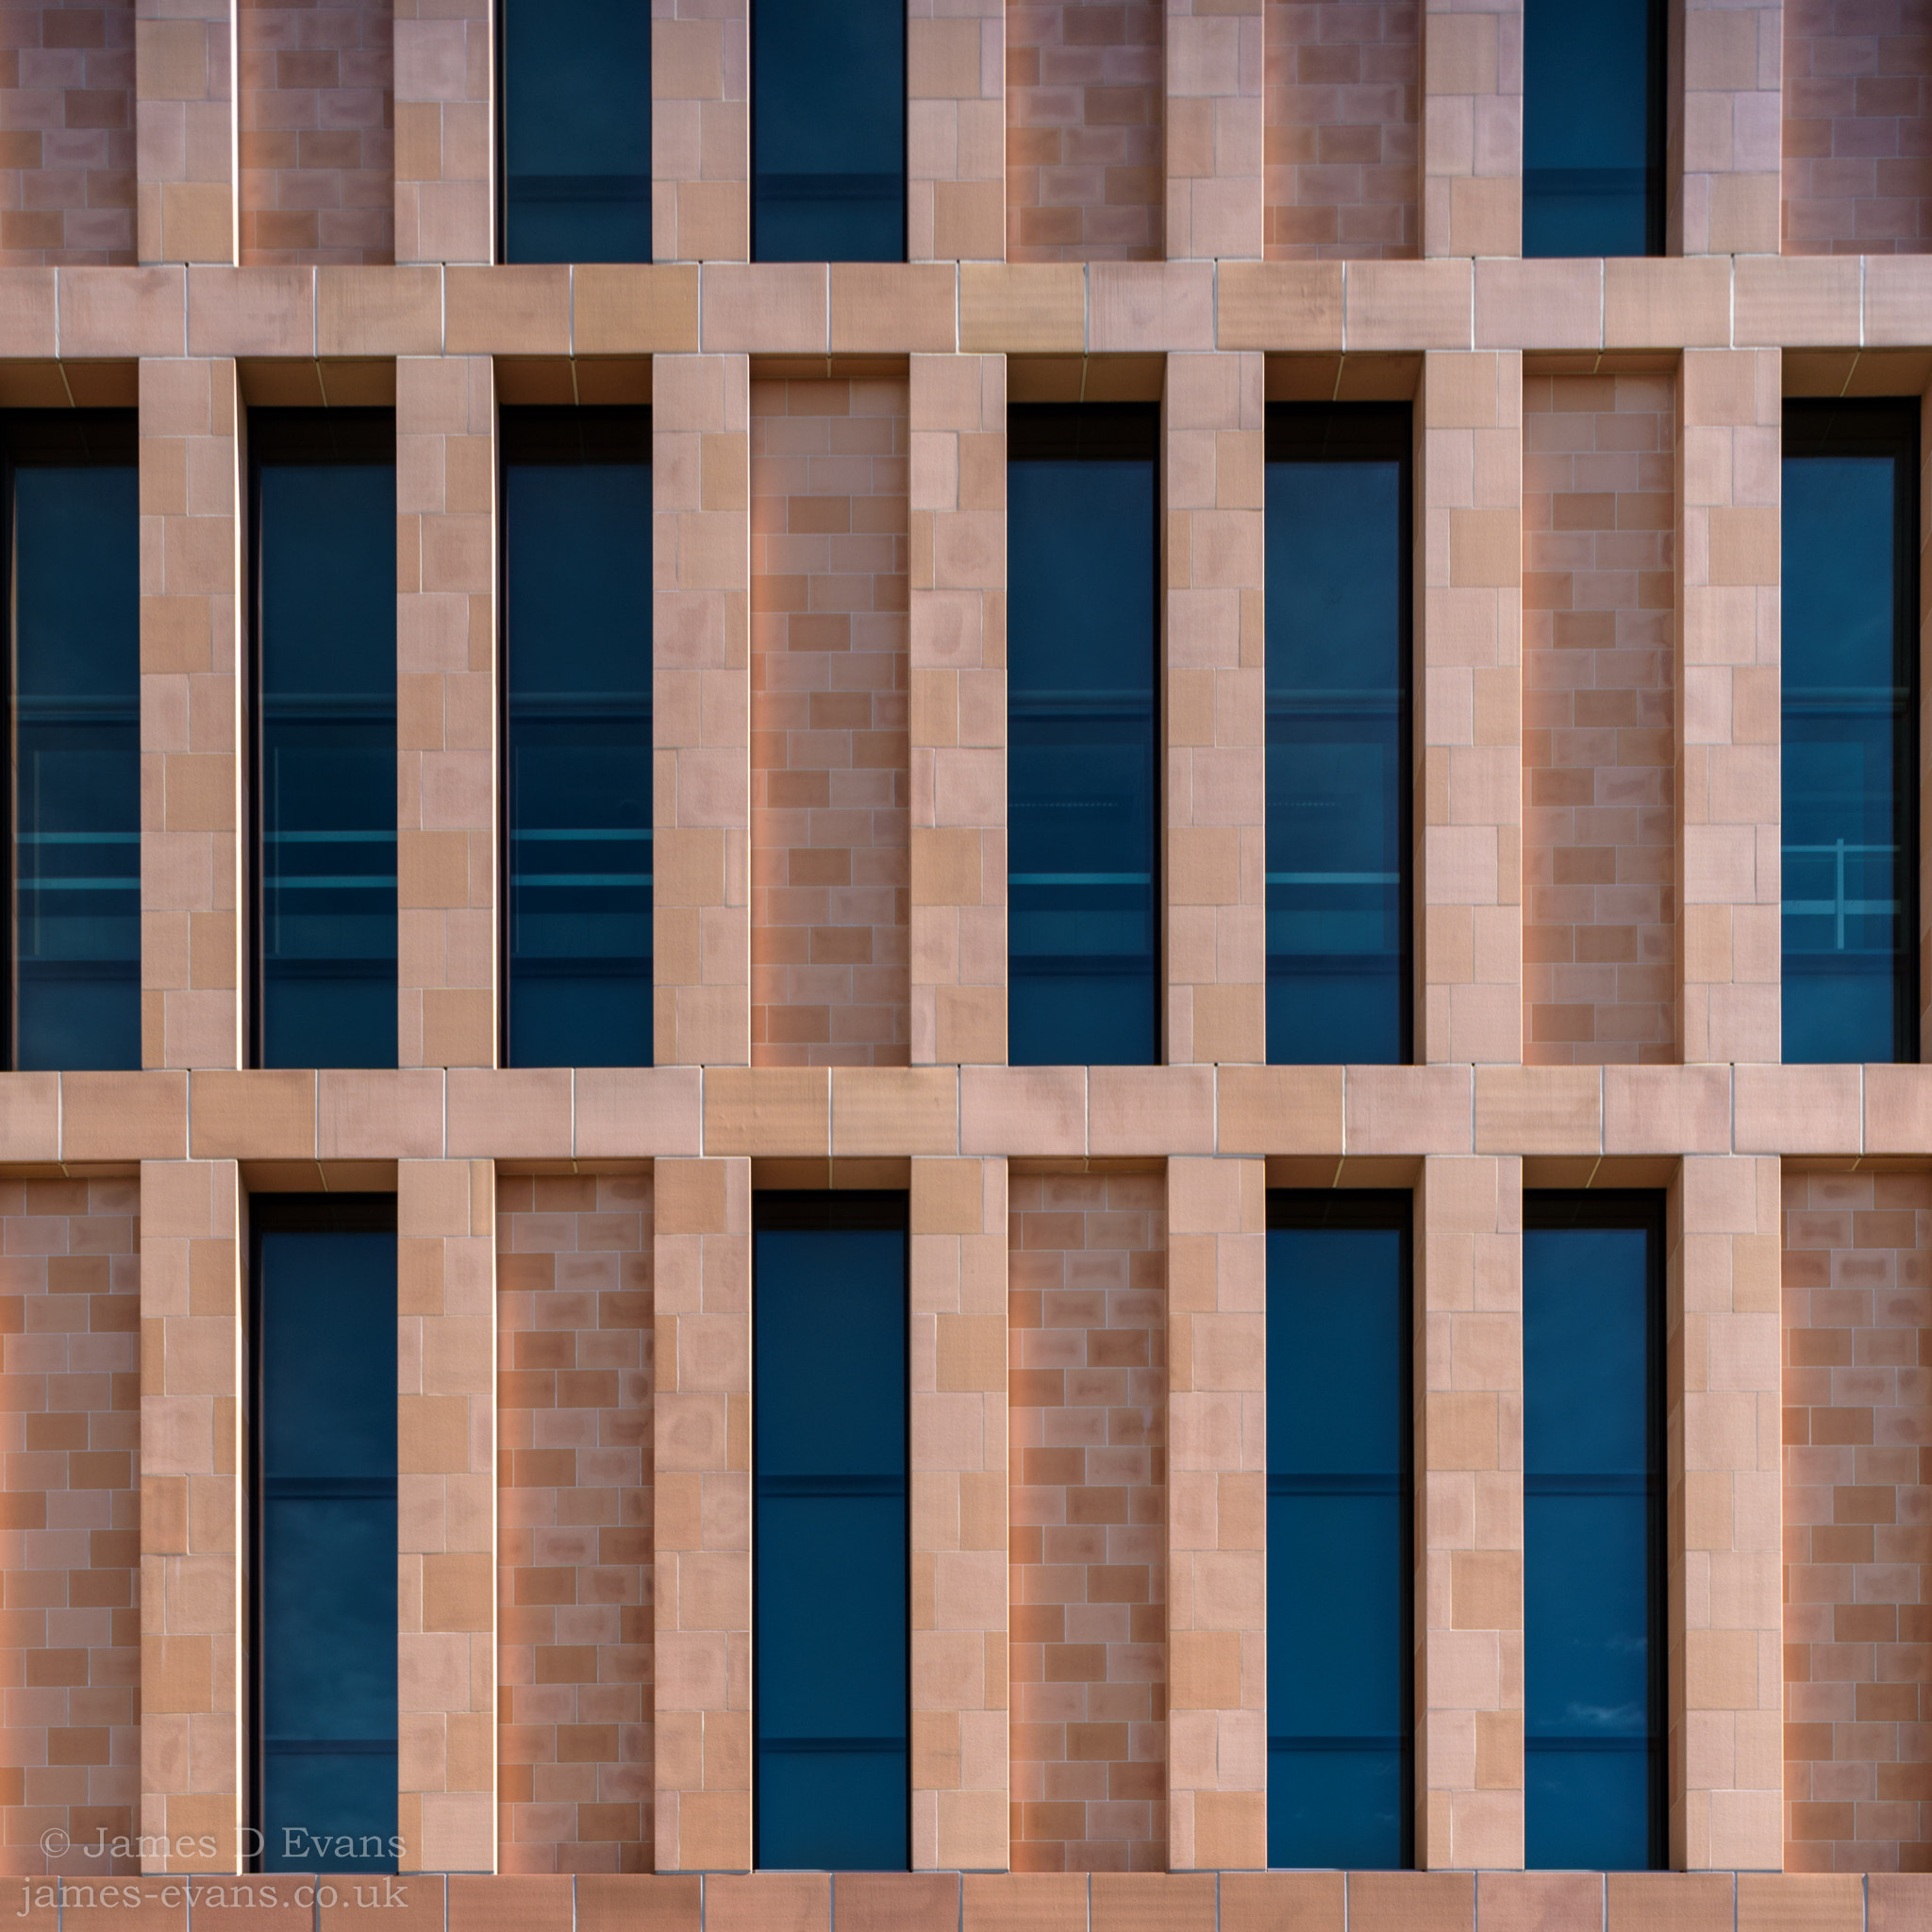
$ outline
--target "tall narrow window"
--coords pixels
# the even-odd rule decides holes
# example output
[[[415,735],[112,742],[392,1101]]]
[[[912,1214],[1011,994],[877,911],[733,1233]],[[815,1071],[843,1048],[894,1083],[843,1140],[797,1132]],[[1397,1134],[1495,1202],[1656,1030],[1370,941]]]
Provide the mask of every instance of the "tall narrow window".
[[[393,1067],[397,1055],[395,489],[393,412],[380,409],[254,410],[247,428],[252,476],[255,642],[255,813],[258,858],[255,877],[254,1058],[264,1067]]]
[[[651,258],[651,8],[635,0],[502,0],[503,256],[509,262],[649,262]]]
[[[756,1724],[755,1862],[762,1868],[906,1869],[909,1859],[907,1203],[903,1193],[761,1193],[754,1213],[754,1711]]]
[[[1662,0],[1526,0],[1523,27],[1523,254],[1526,257],[1658,256],[1664,252],[1665,7]]]
[[[501,412],[505,587],[506,1064],[516,1066],[649,1065],[653,1060],[651,478],[648,408],[507,408]]]
[[[398,1307],[393,1196],[314,1195],[254,1196],[248,1205],[253,1267],[251,1436],[254,1450],[251,1656],[253,1674],[253,1800],[260,1869],[395,1871],[397,1856],[397,1409],[393,1338]]]
[[[756,0],[752,8],[752,253],[757,261],[900,261],[906,259],[906,7],[903,0]]]
[[[1399,1868],[1412,1864],[1412,1534],[1409,1362],[1411,1347],[1409,1197],[1339,1190],[1317,1193],[1271,1192],[1268,1199],[1267,1357],[1268,1501],[1268,1861],[1271,1866]]]
[[[1409,675],[1410,422],[1407,405],[1341,408],[1275,405],[1268,411],[1266,498],[1267,881],[1267,1057],[1272,1063],[1405,1062],[1411,1041]]]
[[[1786,403],[1783,443],[1782,1056],[1786,1061],[1917,1061],[1920,1054],[1918,995],[1918,407],[1916,401]]]
[[[1523,1248],[1525,1855],[1531,1868],[1644,1869],[1665,1863],[1662,1424],[1662,1199],[1643,1193],[1527,1193]]]
[[[1008,411],[1009,1059],[1013,1064],[1152,1063],[1158,1058],[1158,813],[1157,559],[1158,410],[1149,405],[1017,407]]]
[[[133,411],[16,411],[0,420],[0,456],[4,456],[11,612],[10,953],[4,1064],[19,1071],[138,1068],[142,1061],[140,1010],[139,507]]]

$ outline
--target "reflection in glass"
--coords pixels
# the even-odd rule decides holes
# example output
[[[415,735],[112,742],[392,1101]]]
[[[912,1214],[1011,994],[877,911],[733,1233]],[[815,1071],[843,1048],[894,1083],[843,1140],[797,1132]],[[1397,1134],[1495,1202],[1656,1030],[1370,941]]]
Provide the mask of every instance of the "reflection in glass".
[[[758,0],[752,8],[752,253],[756,261],[900,261],[906,259],[906,8],[903,0],[841,0],[833,7],[817,0]]]
[[[651,8],[636,0],[505,0],[503,17],[504,259],[510,262],[649,262],[651,258]]]
[[[394,1333],[397,1307],[393,1197],[254,1196],[249,1204],[256,1251],[258,1390],[258,1818],[264,1871],[395,1871],[397,1818],[397,1441],[394,1358],[370,1340]]]
[[[1783,473],[1782,764],[1783,794],[1783,1058],[1788,1061],[1917,1061],[1917,774],[1916,508],[1917,404],[1906,402],[1786,404]]]
[[[1644,256],[1663,253],[1663,131],[1664,16],[1662,0],[1527,0],[1524,17],[1523,252],[1525,257]]]
[[[905,1870],[909,1862],[907,1202],[903,1193],[760,1194],[755,1199],[754,1243],[755,1707],[757,1729],[756,1864],[764,1868]]]
[[[1525,1194],[1523,1244],[1524,1521],[1525,1860],[1532,1868],[1644,1869],[1663,1863],[1660,1409],[1661,1202],[1652,1195]]]
[[[1153,1063],[1158,1054],[1156,846],[1158,787],[1155,582],[1158,410],[1144,406],[1016,407],[1008,412],[1009,1058],[1012,1064]]]
[[[16,1070],[134,1069],[141,1065],[140,979],[139,546],[135,418],[131,411],[11,412],[3,425],[10,499],[12,794],[11,1005],[8,1063]]]
[[[1410,1326],[1408,1197],[1336,1190],[1323,1194],[1271,1192],[1268,1201],[1268,1864],[1274,1867],[1404,1868],[1412,1862]]]
[[[1406,406],[1341,408],[1274,406],[1269,412],[1266,494],[1267,586],[1267,1046],[1271,1063],[1398,1063],[1407,1059],[1411,1024],[1409,953],[1409,413]]]
[[[516,1066],[652,1064],[652,832],[651,484],[649,410],[641,408],[503,410],[506,606],[507,1064]]]
[[[258,973],[256,995],[258,1063],[267,1067],[393,1067],[397,1057],[396,773],[396,514],[393,416],[391,410],[255,410],[248,434],[255,482],[258,688]]]

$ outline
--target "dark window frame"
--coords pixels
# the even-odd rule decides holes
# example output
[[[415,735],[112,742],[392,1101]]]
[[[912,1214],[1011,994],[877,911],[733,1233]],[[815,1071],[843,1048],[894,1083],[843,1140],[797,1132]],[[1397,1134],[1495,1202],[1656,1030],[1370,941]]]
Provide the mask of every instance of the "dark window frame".
[[[1164,1064],[1167,1042],[1167,996],[1168,910],[1166,899],[1167,690],[1163,583],[1165,561],[1164,525],[1165,437],[1163,406],[1153,402],[1012,404],[1007,414],[1007,467],[1031,460],[1151,459],[1155,475],[1150,533],[1153,781],[1151,787],[1150,864],[1154,917],[1151,994],[1154,1009],[1150,1065]],[[1009,745],[1012,691],[1008,675],[1007,704]],[[1012,983],[1010,936],[1008,958],[1008,996]]]
[[[1893,741],[1893,814],[1900,852],[1907,858],[1894,871],[1901,904],[1896,926],[1900,939],[1893,976],[1893,1064],[1917,1064],[1923,1053],[1920,998],[1920,935],[1922,843],[1920,836],[1920,713],[1923,687],[1919,628],[1920,529],[1920,403],[1916,395],[1869,398],[1785,398],[1779,460],[1835,456],[1888,457],[1893,462],[1893,675],[1904,695]],[[1781,688],[1780,747],[1789,699]],[[1790,971],[1780,937],[1780,978]]]
[[[1398,1065],[1414,1065],[1417,1013],[1422,994],[1417,979],[1415,893],[1416,846],[1414,738],[1416,709],[1414,594],[1414,408],[1410,402],[1335,404],[1282,402],[1266,405],[1264,465],[1264,525],[1266,513],[1265,469],[1274,463],[1351,460],[1394,461],[1398,464],[1401,505],[1398,596],[1399,652],[1398,687],[1400,696],[1397,822],[1406,830],[1400,858],[1399,915],[1402,939],[1398,974],[1402,989]],[[1264,707],[1267,700],[1264,636]],[[1267,993],[1264,936],[1264,1000]]]
[[[247,412],[246,637],[244,643],[245,756],[242,814],[244,832],[242,858],[246,950],[242,973],[243,1064],[249,1069],[264,1068],[263,842],[261,767],[263,751],[261,478],[264,444],[270,448],[269,464],[290,459],[279,453],[299,448],[305,436],[314,437],[313,450],[292,459],[350,464],[383,463],[396,467],[396,409],[385,408],[263,408]]]
[[[513,785],[508,756],[510,741],[508,541],[503,520],[508,501],[507,475],[512,462],[533,461],[548,438],[557,438],[557,448],[579,452],[569,460],[589,461],[583,453],[592,442],[620,447],[625,431],[641,441],[644,465],[656,477],[651,403],[637,405],[506,405],[499,407],[497,425],[498,536],[494,559],[498,613],[497,724],[500,762],[495,801],[498,824],[498,1066],[508,1069],[519,1065],[510,1053],[511,903],[511,822]],[[651,1065],[656,1065],[655,1011],[655,917],[657,903],[655,782],[647,774],[647,796],[652,800],[652,1011],[646,1024],[653,1037]],[[655,749],[655,612],[651,639],[653,681],[649,696]],[[655,530],[646,528],[645,541],[655,547]]]
[[[243,1501],[246,1582],[244,1612],[245,1669],[243,1824],[253,1832],[255,1842],[243,1841],[243,1870],[251,1874],[264,1871],[261,1822],[265,1814],[265,1753],[262,1727],[265,1704],[263,1519],[263,1384],[261,1241],[266,1233],[397,1233],[396,1195],[374,1192],[251,1193],[242,1203],[247,1228],[244,1453],[246,1491]]]
[[[1646,1233],[1646,1440],[1651,1466],[1647,1481],[1648,1636],[1648,1691],[1649,1867],[1665,1870],[1670,1864],[1670,1778],[1669,1628],[1670,1585],[1668,1429],[1671,1402],[1667,1379],[1669,1314],[1667,1289],[1668,1202],[1662,1191],[1608,1189],[1525,1190],[1522,1195],[1524,1230],[1637,1228]],[[1536,1478],[1524,1473],[1525,1492]],[[1525,1724],[1524,1750],[1533,1749]]]
[[[747,89],[747,241],[749,261],[760,262],[757,216],[758,169],[757,99],[758,82],[757,63],[757,12],[760,0],[747,0],[746,32]],[[909,18],[902,13],[898,99],[900,103],[901,137],[899,155],[901,178],[899,252],[898,262],[908,261],[911,188],[910,164]]]
[[[1415,1637],[1417,1598],[1424,1585],[1416,1543],[1415,1407],[1421,1397],[1414,1377],[1415,1326],[1420,1313],[1415,1294],[1414,1197],[1409,1190],[1267,1189],[1265,1203],[1265,1229],[1390,1230],[1399,1234],[1403,1290],[1408,1319],[1401,1324],[1400,1357],[1396,1373],[1407,1398],[1399,1405],[1400,1429],[1398,1489],[1402,1545],[1409,1557],[1409,1588],[1401,1593],[1400,1707],[1408,1717],[1400,1738],[1402,1792],[1399,1870],[1415,1870],[1415,1733],[1419,1716],[1416,1706]],[[1265,1487],[1271,1494],[1274,1474],[1265,1470]],[[1271,1349],[1274,1331],[1271,1309],[1267,1331]],[[1273,1754],[1273,1730],[1264,1740],[1264,1751]]]
[[[1643,258],[1651,258],[1668,254],[1669,146],[1671,8],[1665,0],[1646,0],[1647,19],[1646,42],[1645,249]],[[1525,169],[1524,188],[1525,201],[1529,192],[1528,173]],[[1563,258],[1527,257],[1532,259]]]
[[[139,413],[134,408],[0,409],[0,582],[7,597],[5,690],[0,691],[8,776],[0,791],[0,842],[4,842],[5,956],[0,961],[0,1068],[17,1068],[19,1040],[16,924],[19,908],[16,794],[18,603],[15,588],[15,475],[22,467],[139,467]]]
[[[753,1193],[750,1302],[753,1326],[752,1354],[756,1361],[757,1280],[757,1234],[766,1231],[899,1231],[903,1240],[902,1274],[906,1285],[905,1429],[902,1449],[906,1470],[905,1527],[907,1558],[906,1595],[908,1622],[905,1712],[908,1761],[905,1816],[908,1871],[913,1862],[913,1694],[910,1635],[912,1539],[911,1219],[908,1190],[761,1190]],[[756,1700],[759,1650],[758,1447],[755,1389],[751,1441],[751,1677]],[[758,1857],[761,1755],[754,1708],[751,1740],[751,1869],[789,1870],[797,1868],[761,1866]]]

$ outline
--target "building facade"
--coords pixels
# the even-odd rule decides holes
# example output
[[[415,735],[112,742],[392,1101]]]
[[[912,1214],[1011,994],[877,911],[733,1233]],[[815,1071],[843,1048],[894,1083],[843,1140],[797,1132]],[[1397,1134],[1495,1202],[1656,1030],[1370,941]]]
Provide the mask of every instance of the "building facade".
[[[0,1867],[36,1924],[791,1927],[1901,1932],[1932,1924],[1932,1128],[1921,654],[1932,324],[1932,40],[1908,9],[1674,0],[1644,30],[1629,253],[1554,250],[1583,183],[1520,4],[912,0],[890,41],[763,0],[653,0],[650,8],[52,0],[8,14],[0,57],[0,379],[13,505],[10,1057],[0,1082],[6,1531],[0,1535]],[[811,1776],[874,1750],[906,1797],[901,1872],[799,1870],[778,1854],[782,1624],[843,1656],[773,1553],[845,1534],[852,1499],[888,1499],[902,1542],[865,1642],[904,1675],[896,1730],[827,1747]],[[900,1239],[905,1373],[884,1463],[787,1477],[771,1258],[824,1228]],[[1578,1496],[1628,1503],[1649,1690],[1583,1744],[1538,1713],[1556,1522]],[[1791,466],[1886,460],[1881,669],[1786,679],[1781,617],[1878,592],[1847,479]],[[390,1869],[263,1857],[254,1832],[352,1763],[394,1785]],[[1056,691],[1048,608],[1085,541],[1147,663],[1084,713]],[[1307,1234],[1384,1241],[1395,1341],[1358,1357],[1286,1270]],[[1627,1387],[1607,1341],[1555,1334],[1568,1229],[1644,1242]],[[1380,1752],[1396,1810],[1386,1854],[1282,1858],[1289,1780],[1319,1788]],[[1636,1777],[1640,1851],[1559,1871],[1539,1819],[1565,1752]],[[125,717],[92,671],[36,686],[37,639],[86,664],[71,600],[124,581],[139,655]],[[285,1255],[393,1238],[396,1402],[383,1439],[389,1327]],[[1291,471],[1320,461],[1308,514],[1383,464],[1382,552],[1294,543]],[[1385,1404],[1358,1464],[1292,1463],[1281,1412],[1328,1387]],[[1639,1462],[1597,1467],[1542,1421],[1562,1345],[1587,1407],[1634,1404]],[[1381,752],[1384,792],[1274,796],[1348,711]],[[1147,815],[1143,850],[1052,842],[1058,769]],[[66,955],[36,841],[139,856],[138,880],[61,858],[106,924]],[[85,766],[65,808],[18,778],[78,718],[101,757],[138,743],[138,793]],[[387,1596],[332,1599],[330,1553],[395,1528],[392,1688]],[[1143,465],[1147,491],[1108,527],[1054,523],[1091,467]],[[1343,1631],[1392,1619],[1380,1670],[1286,1620],[1319,1587]],[[1350,676],[1276,660],[1273,611],[1349,639]],[[829,161],[780,111],[786,74],[859,133]],[[1280,1728],[1299,1686],[1334,1682],[1394,1711]],[[1384,1498],[1378,1571],[1308,1500]],[[368,1466],[340,1412],[289,1421],[305,1374],[363,1402]],[[119,467],[134,493],[37,500],[27,476]],[[275,1674],[297,1597],[323,1674]],[[1344,1054],[1364,985],[1385,995],[1380,1046]],[[1354,859],[1347,798],[1383,812],[1380,856]],[[308,1572],[263,1568],[333,1509]],[[892,259],[791,258],[820,232]],[[1101,781],[1098,743],[1134,746],[1141,778]],[[585,640],[641,637],[629,684]],[[1372,680],[1352,585],[1393,654]],[[1127,958],[1146,1008],[1110,1035]]]

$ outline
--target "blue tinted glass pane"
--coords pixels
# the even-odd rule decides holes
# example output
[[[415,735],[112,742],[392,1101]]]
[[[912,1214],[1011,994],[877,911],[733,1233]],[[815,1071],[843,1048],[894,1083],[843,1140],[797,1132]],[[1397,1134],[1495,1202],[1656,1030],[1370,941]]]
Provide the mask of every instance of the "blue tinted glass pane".
[[[503,17],[506,259],[514,262],[648,262],[651,258],[650,8],[632,0],[506,0]]]
[[[651,472],[644,463],[511,464],[506,466],[504,525],[507,591],[508,929],[508,1064],[520,1066],[652,1064]]]
[[[878,1495],[774,1494],[772,1478],[761,1469],[758,1543],[761,1610],[758,1636],[759,1735],[762,1741],[778,1751],[803,1740],[890,1740],[896,1749],[903,1744],[905,1723],[905,1507],[903,1479]]]
[[[1269,1500],[1270,1730],[1272,1737],[1324,1740],[1371,1738],[1380,1746],[1397,1750],[1404,1728],[1401,1670],[1410,1557],[1404,1531],[1405,1504],[1393,1474],[1369,1493],[1271,1493]],[[1337,1857],[1270,1860],[1292,1864],[1343,1862]],[[1392,1845],[1378,1863],[1398,1864]]]
[[[13,1066],[22,1070],[139,1068],[140,1063],[140,909],[138,490],[134,467],[19,467],[13,472],[15,854]]]
[[[1405,1235],[1399,1227],[1273,1227],[1268,1232],[1268,1605],[1269,1863],[1274,1866],[1398,1867],[1406,1862],[1408,1811],[1407,1683],[1411,1573],[1405,1373],[1409,1309]]]
[[[1644,1396],[1647,1356],[1646,1231],[1636,1227],[1528,1228],[1523,1237],[1524,1275],[1540,1285],[1534,1298],[1526,1287],[1524,1320],[1525,1469],[1535,1475],[1588,1472],[1642,1475],[1651,1468],[1652,1452]]]
[[[1783,588],[1783,680],[1786,691],[1827,694],[1848,688],[1890,687],[1894,672],[1893,572],[1894,558],[1893,462],[1888,456],[1801,456],[1785,458],[1783,473],[1786,581]]]
[[[394,1066],[396,1059],[395,486],[393,465],[273,463],[260,469],[258,545],[260,590],[261,1058],[269,1067]]]
[[[908,1785],[908,1756],[904,1746],[879,1750],[789,1752],[767,1743],[760,1748],[758,1804],[758,1865],[763,1869],[903,1870],[907,1864],[908,1835],[904,1823]]]
[[[1525,1749],[1525,1864],[1532,1869],[1574,1870],[1641,1870],[1651,1865],[1651,1770],[1645,1751],[1550,1750],[1530,1742]]]
[[[395,1474],[394,1378],[383,1379],[379,1355],[369,1343],[394,1316],[394,1237],[381,1232],[269,1232],[261,1237],[263,1281],[262,1399],[261,1432],[265,1473],[274,1477],[350,1476],[378,1480]]]
[[[792,1475],[830,1470],[848,1474],[898,1475],[904,1471],[904,1235],[892,1229],[762,1229],[757,1235],[758,1362],[772,1364],[773,1378],[758,1387],[758,1466],[761,1475]]]
[[[372,1593],[367,1587],[394,1563],[395,1508],[393,1501],[278,1495],[274,1476],[262,1509],[265,1736],[272,1749],[290,1740],[335,1742],[390,1736],[394,1726],[395,1687],[394,1590]]]
[[[1401,605],[1402,549],[1407,525],[1400,465],[1394,462],[1271,461],[1267,475],[1267,829],[1268,1058],[1272,1063],[1400,1062],[1409,992],[1405,972],[1407,691]]]
[[[1652,1861],[1658,1659],[1655,1652],[1659,1456],[1656,1415],[1655,1295],[1649,1227],[1530,1226],[1524,1235],[1524,1647],[1528,1860],[1534,1866],[1645,1867]]]
[[[1641,1741],[1648,1735],[1649,1660],[1648,1656],[1649,1575],[1645,1554],[1649,1504],[1641,1488],[1631,1495],[1525,1494],[1525,1627],[1537,1634],[1525,1656],[1525,1722],[1528,1734],[1570,1740],[1624,1738]]]
[[[395,1239],[389,1233],[270,1231],[259,1237],[261,1708],[264,1865],[269,1870],[394,1869],[396,1815],[396,1444],[393,1357],[369,1339],[393,1334],[396,1307]],[[347,1837],[359,1842],[318,1851],[316,1841]]]
[[[1647,254],[1653,242],[1652,200],[1657,190],[1652,119],[1653,7],[1650,0],[1527,0],[1524,26],[1524,254],[1530,257],[1629,256]]]
[[[1009,1058],[1014,1064],[1152,1063],[1157,1054],[1155,845],[1157,782],[1154,589],[1155,464],[1150,460],[1015,460],[1008,472],[1009,912],[1010,931]]]
[[[398,1754],[392,1748],[363,1753],[272,1751],[263,1760],[264,1817],[279,1822],[264,1832],[261,1869],[273,1872],[379,1872],[395,1870],[398,1848],[396,1808]]]
[[[1268,1458],[1270,1471],[1402,1474],[1404,1415],[1409,1397],[1399,1372],[1409,1315],[1404,1272],[1406,1236],[1397,1228],[1274,1227],[1268,1233],[1271,1377],[1284,1398],[1268,1406]]]
[[[903,261],[906,248],[905,0],[842,0],[833,8],[818,0],[758,0],[752,10],[753,256],[760,261]]]
[[[1898,466],[1890,456],[1790,456],[1784,460],[1783,903],[1783,1055],[1787,1061],[1884,1061],[1911,1057],[1900,1036],[1915,982],[1913,922],[1907,917],[1914,856],[1902,848],[1909,827],[1901,794],[1912,694],[1896,671],[1894,521]]]
[[[1339,1867],[1359,1870],[1393,1869],[1402,1863],[1390,1850],[1401,1843],[1404,1820],[1411,1802],[1404,1755],[1393,1749],[1277,1749],[1271,1738],[1268,1766],[1269,1866],[1277,1868]]]
[[[756,1707],[758,1734],[757,1862],[761,1866],[905,1869],[909,1855],[908,1766],[907,1293],[904,1229],[761,1227],[754,1237]]]

